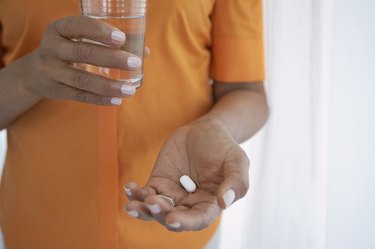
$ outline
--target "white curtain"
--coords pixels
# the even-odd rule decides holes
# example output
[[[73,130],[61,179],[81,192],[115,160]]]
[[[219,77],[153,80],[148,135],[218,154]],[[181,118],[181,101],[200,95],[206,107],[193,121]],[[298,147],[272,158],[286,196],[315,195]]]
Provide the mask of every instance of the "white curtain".
[[[267,87],[271,110],[271,116],[267,126],[255,140],[244,145],[253,161],[251,175],[252,187],[245,201],[237,204],[224,217],[221,248],[264,249],[375,249],[375,38],[375,0],[265,0],[264,7],[267,44]]]
[[[1,131],[0,132],[0,177],[2,172],[3,167],[3,163],[5,158],[6,148],[7,147],[6,144],[6,134],[5,130]]]

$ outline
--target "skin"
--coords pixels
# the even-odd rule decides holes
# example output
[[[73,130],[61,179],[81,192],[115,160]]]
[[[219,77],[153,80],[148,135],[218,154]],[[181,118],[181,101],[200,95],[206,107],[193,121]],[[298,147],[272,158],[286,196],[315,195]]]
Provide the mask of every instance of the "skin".
[[[80,70],[74,67],[72,63],[87,63],[110,68],[129,69],[134,69],[127,64],[128,58],[135,56],[120,50],[120,48],[126,40],[119,42],[111,38],[112,31],[119,31],[108,24],[82,16],[74,16],[55,21],[49,25],[39,46],[36,50],[0,70],[0,104],[0,129],[7,127],[19,116],[43,98],[58,100],[67,99],[87,103],[101,105],[112,105],[111,100],[116,97],[123,98],[131,95],[121,93],[121,87],[125,84],[110,79]],[[100,42],[110,47],[93,44],[75,42],[70,39],[84,38]]]
[[[129,199],[125,209],[138,219],[147,220],[155,220],[168,229],[174,231],[191,231],[200,230],[210,225],[226,206],[223,197],[228,190],[233,190],[235,194],[234,202],[242,198],[249,188],[248,172],[249,168],[249,159],[239,144],[254,135],[264,124],[268,115],[268,107],[262,82],[251,82],[233,83],[215,82],[213,86],[214,107],[208,113],[197,120],[176,130],[163,145],[147,184],[141,188],[134,182],[127,183],[125,189]],[[99,105],[112,105],[111,99],[131,96],[121,92],[122,83],[76,69],[71,64],[76,63],[87,63],[110,68],[131,69],[126,62],[131,55],[119,49],[124,42],[113,40],[111,34],[117,29],[103,22],[80,16],[76,16],[58,20],[50,24],[38,48],[34,51],[0,70],[0,129],[8,127],[20,116],[43,98],[56,100],[65,99]],[[189,175],[197,185],[197,192],[189,194],[179,185],[179,177],[184,174]],[[82,44],[71,40],[85,38],[106,44],[106,47],[92,44]],[[168,202],[156,194],[160,194],[173,198],[177,206],[173,207]]]
[[[173,133],[162,147],[150,177],[145,186],[141,188],[134,182],[127,183],[124,190],[130,200],[126,205],[126,209],[131,216],[143,220],[155,220],[171,231],[196,231],[208,227],[220,214],[223,209],[228,208],[224,203],[223,196],[229,189],[235,191],[235,201],[241,199],[246,193],[249,187],[249,159],[238,143],[242,142],[256,133],[263,125],[267,119],[268,111],[266,100],[262,83],[250,83],[232,84],[215,83],[214,92],[217,99],[215,106],[209,113],[197,120],[179,129]],[[183,175],[189,175],[197,185],[197,191],[190,195],[179,183],[179,178]],[[174,199],[176,206],[172,207],[169,202],[158,196],[158,194],[164,195]],[[152,212],[153,208],[161,210],[157,212]]]

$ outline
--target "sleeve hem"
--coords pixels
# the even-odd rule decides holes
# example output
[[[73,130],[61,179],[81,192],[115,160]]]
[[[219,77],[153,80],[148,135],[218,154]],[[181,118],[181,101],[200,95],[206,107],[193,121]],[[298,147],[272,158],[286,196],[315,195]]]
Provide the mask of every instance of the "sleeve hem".
[[[262,81],[265,79],[264,58],[264,48],[262,39],[255,39],[231,37],[215,37],[213,47],[213,56],[211,66],[211,79],[224,82],[247,82]]]

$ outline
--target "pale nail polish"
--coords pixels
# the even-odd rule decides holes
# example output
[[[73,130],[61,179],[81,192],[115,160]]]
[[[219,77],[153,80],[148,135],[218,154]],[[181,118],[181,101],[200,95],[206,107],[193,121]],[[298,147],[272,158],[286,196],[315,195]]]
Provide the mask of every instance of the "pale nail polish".
[[[227,208],[232,204],[235,199],[235,192],[231,189],[227,190],[224,194],[223,197],[225,204],[225,208]]]
[[[130,189],[126,187],[124,187],[124,190],[128,196],[132,196],[132,192],[131,189]]]
[[[131,96],[135,94],[136,90],[137,89],[133,86],[127,85],[123,85],[121,88],[121,92],[126,95],[130,95]]]
[[[152,213],[156,214],[160,213],[161,209],[159,205],[158,204],[154,204],[152,205],[147,205],[147,206]]]
[[[121,42],[125,42],[126,36],[125,38],[125,33],[124,33],[120,31],[114,31],[111,33],[111,37],[114,41]]]
[[[128,57],[128,58],[127,62],[129,67],[134,68],[140,68],[141,64],[141,60],[137,57]]]
[[[116,105],[121,105],[122,101],[122,99],[120,98],[112,98],[111,100],[111,104]]]
[[[127,211],[128,215],[134,218],[136,218],[140,215],[139,214],[137,211],[133,210],[129,211]]]
[[[181,224],[177,222],[171,224],[167,224],[168,226],[172,228],[177,229],[181,227]]]

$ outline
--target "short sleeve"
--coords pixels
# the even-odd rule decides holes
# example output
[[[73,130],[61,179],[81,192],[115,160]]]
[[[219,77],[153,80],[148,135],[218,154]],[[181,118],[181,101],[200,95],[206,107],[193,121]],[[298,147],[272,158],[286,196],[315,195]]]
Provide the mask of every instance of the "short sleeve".
[[[211,78],[218,81],[229,82],[244,82],[261,81],[265,79],[264,60],[263,29],[262,4],[262,0],[216,0],[211,18],[212,18],[212,58],[210,72],[211,70]]]

